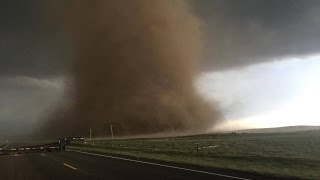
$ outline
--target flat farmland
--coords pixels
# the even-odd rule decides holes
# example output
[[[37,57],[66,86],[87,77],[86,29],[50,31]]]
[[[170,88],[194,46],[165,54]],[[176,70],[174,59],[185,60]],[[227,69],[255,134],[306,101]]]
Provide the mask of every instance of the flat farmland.
[[[284,133],[238,133],[212,134],[178,137],[143,139],[120,139],[116,140],[104,139],[88,141],[84,143],[73,143],[67,148],[77,150],[122,156],[167,162],[168,163],[175,163],[199,166],[209,168],[217,168],[229,170],[236,170],[250,173],[261,174],[265,174],[277,177],[285,177],[309,179],[320,179],[320,130],[308,131]]]

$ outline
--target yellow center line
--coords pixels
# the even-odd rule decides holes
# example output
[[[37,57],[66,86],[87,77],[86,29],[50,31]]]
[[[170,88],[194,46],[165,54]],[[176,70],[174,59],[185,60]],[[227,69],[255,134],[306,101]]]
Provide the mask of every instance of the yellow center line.
[[[73,170],[77,170],[77,168],[72,166],[65,163],[63,163],[63,165]]]

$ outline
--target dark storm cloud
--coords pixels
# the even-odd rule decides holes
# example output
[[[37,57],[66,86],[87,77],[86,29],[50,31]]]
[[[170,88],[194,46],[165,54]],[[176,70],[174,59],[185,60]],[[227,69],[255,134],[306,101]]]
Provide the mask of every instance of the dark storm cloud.
[[[50,20],[49,16],[41,10],[39,1],[33,0],[26,1],[24,0],[16,0],[12,1],[8,0],[3,0],[0,4],[0,76],[15,76],[19,75],[32,76],[54,76],[64,71],[68,65],[67,58],[68,60],[68,48],[61,34]]]
[[[320,53],[320,1],[314,0],[224,0],[201,0],[199,1],[194,1],[196,11],[204,20],[206,34],[207,47],[207,51],[204,64],[207,69],[213,69],[227,68],[257,63],[265,61],[295,56],[300,56]]]

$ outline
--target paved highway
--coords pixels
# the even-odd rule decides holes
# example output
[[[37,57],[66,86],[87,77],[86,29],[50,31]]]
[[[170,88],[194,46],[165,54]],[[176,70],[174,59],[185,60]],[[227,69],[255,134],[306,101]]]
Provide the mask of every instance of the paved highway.
[[[217,174],[210,172],[181,168],[173,166],[146,162],[108,156],[100,155],[87,154],[75,152],[54,152],[52,153],[37,153],[20,155],[0,156],[0,179],[7,180],[43,180],[50,179],[54,180],[65,179],[71,180],[75,179],[77,180],[88,179],[92,180],[97,179],[115,179],[119,180],[124,179],[179,179],[183,180],[200,179],[243,179],[241,178]]]

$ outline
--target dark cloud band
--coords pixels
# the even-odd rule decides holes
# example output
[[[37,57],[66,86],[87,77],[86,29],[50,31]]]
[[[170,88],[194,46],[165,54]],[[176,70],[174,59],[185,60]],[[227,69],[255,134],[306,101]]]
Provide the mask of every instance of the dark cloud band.
[[[196,12],[202,16],[205,24],[207,47],[206,58],[204,64],[207,69],[216,69],[227,68],[257,63],[265,61],[295,56],[302,56],[320,53],[320,1],[312,0],[307,1],[301,0],[241,0],[237,1],[229,0],[205,0],[201,1],[195,1]]]

